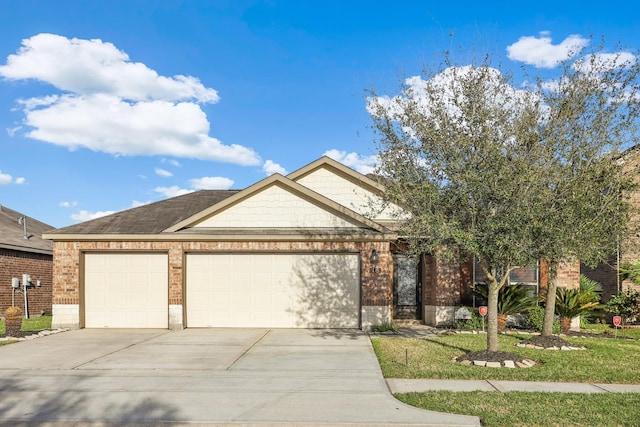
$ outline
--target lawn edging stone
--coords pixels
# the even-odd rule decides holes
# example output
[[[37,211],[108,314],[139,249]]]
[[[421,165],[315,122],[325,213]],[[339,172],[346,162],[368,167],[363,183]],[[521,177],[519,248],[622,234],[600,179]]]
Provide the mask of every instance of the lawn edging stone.
[[[38,331],[35,331],[31,333],[27,333],[23,332],[21,336],[14,337],[8,335],[0,338],[0,342],[9,341],[25,341],[43,337],[59,333],[68,331],[68,329],[62,328],[54,329]]]

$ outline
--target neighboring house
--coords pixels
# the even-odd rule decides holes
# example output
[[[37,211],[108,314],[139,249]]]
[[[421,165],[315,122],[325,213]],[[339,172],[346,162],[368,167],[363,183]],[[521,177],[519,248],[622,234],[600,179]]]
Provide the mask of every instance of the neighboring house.
[[[42,233],[52,230],[53,227],[10,209],[4,206],[0,206],[0,316],[12,303],[25,311],[25,300],[23,275],[29,275],[31,280],[26,293],[27,297],[26,302],[29,315],[51,314],[52,282],[53,263],[52,258],[52,242],[41,238]],[[11,282],[17,280],[20,288],[14,289]]]
[[[639,144],[623,152],[621,159],[624,171],[631,174],[639,187],[632,192],[625,195],[634,210],[631,216],[629,235],[619,237],[618,244],[619,250],[617,254],[612,254],[608,261],[594,268],[582,264],[581,273],[588,277],[601,283],[603,289],[602,300],[606,302],[612,296],[634,285],[628,281],[619,281],[619,266],[629,263],[633,264],[640,262],[640,148]]]
[[[169,199],[46,233],[43,237],[54,241],[53,326],[99,328],[103,327],[162,328],[209,327],[368,328],[396,318],[420,319],[433,325],[452,322],[454,308],[461,304],[463,293],[474,282],[468,266],[452,265],[425,255],[418,262],[402,253],[403,242],[394,230],[397,206],[376,209],[384,189],[378,182],[324,156],[285,177],[275,174],[243,190],[204,190]]]

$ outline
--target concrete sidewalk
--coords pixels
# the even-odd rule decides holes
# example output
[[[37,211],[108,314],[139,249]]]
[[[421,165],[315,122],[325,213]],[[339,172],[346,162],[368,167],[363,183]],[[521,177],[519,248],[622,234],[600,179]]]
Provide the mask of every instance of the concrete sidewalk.
[[[426,379],[386,379],[387,383],[392,394],[401,393],[435,391],[446,391],[463,392],[476,391],[505,392],[518,391],[541,392],[588,393],[640,393],[640,384],[607,384],[560,382],[540,382],[485,380],[448,380]]]

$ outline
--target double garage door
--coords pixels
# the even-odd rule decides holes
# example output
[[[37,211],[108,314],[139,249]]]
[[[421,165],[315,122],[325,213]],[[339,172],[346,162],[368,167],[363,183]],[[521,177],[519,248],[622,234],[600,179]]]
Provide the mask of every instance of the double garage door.
[[[359,256],[354,254],[208,254],[186,254],[185,309],[187,327],[263,327],[286,328],[359,328],[360,298]],[[166,254],[96,254],[85,254],[84,314],[86,327],[168,328],[168,258]]]

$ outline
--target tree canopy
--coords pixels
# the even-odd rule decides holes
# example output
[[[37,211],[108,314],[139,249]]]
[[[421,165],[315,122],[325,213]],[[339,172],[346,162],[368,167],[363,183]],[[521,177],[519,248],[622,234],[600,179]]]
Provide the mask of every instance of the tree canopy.
[[[532,264],[541,259],[557,262],[566,259],[582,259],[594,264],[612,253],[616,237],[628,227],[629,203],[619,195],[632,187],[632,179],[623,173],[619,159],[621,150],[636,142],[640,101],[638,81],[639,65],[634,54],[604,54],[601,49],[571,61],[564,61],[557,79],[549,81],[538,77],[516,86],[513,76],[493,65],[488,56],[473,65],[455,65],[447,58],[433,71],[405,80],[397,97],[380,96],[373,91],[368,99],[368,109],[374,121],[380,162],[378,173],[386,179],[388,201],[403,207],[410,215],[403,219],[401,232],[409,240],[411,251],[451,258],[476,257],[489,282],[488,350],[497,351],[497,296],[512,269]]]

